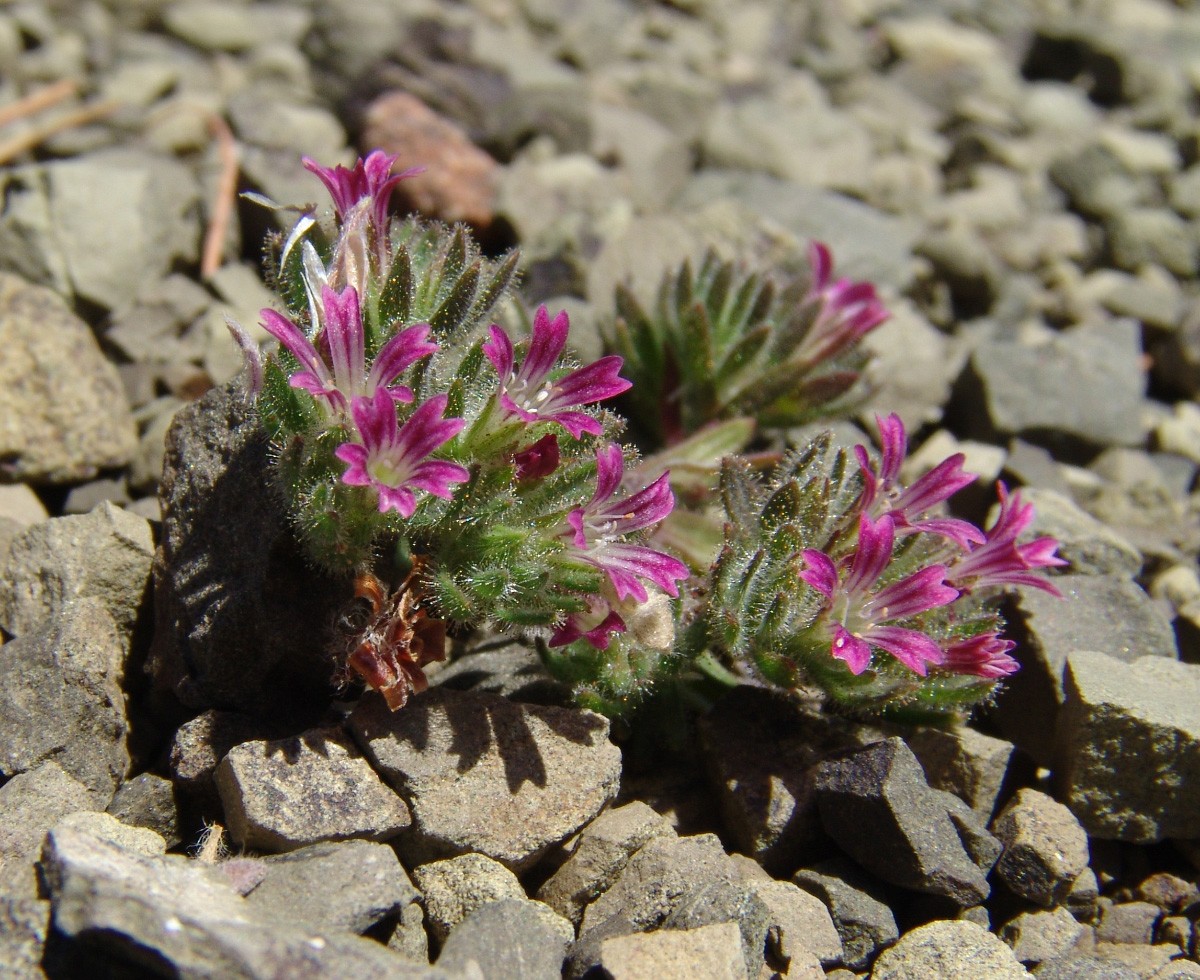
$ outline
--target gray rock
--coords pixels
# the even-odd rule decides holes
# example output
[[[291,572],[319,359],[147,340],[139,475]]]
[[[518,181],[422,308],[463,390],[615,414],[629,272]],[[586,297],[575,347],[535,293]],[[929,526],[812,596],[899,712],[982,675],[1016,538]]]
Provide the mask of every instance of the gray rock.
[[[466,974],[473,964],[484,970],[484,976],[529,978],[533,980],[560,980],[568,946],[575,936],[571,925],[539,902],[513,899],[504,899],[483,905],[469,915],[452,930],[443,945],[436,964],[441,968]]]
[[[698,724],[699,743],[706,768],[720,800],[724,826],[739,850],[757,860],[772,873],[785,874],[807,859],[815,859],[828,845],[828,839],[820,824],[813,787],[815,763],[831,752],[856,743],[856,727],[807,710],[794,699],[764,687],[741,686],[728,693]]]
[[[0,624],[16,637],[31,632],[62,616],[66,605],[76,599],[99,599],[114,621],[127,645],[147,596],[154,545],[149,522],[109,503],[104,503],[88,514],[52,519],[32,526],[14,541],[0,572]]]
[[[0,963],[4,963],[5,975],[11,980],[44,980],[46,974],[43,969],[44,946],[49,932],[50,905],[48,901],[31,898],[21,898],[4,895],[0,897]]]
[[[107,813],[83,810],[68,814],[56,823],[52,829],[61,832],[79,832],[107,842],[129,853],[152,857],[164,855],[166,851],[166,842],[161,836],[149,829],[127,825]]]
[[[361,934],[384,919],[397,916],[419,896],[392,849],[388,845],[362,840],[353,840],[339,843],[318,843],[281,855],[270,856],[263,861],[265,876],[247,895],[247,903],[267,917],[292,923],[321,933],[346,931]]]
[[[648,933],[636,933],[605,940],[601,947],[599,963],[605,975],[616,980],[639,980],[648,976],[667,980],[686,980],[701,976],[715,980],[745,980],[748,976],[742,955],[741,937],[734,923],[724,921],[688,930],[664,930]]]
[[[1010,742],[983,734],[971,728],[964,726],[951,730],[930,727],[918,729],[906,735],[906,742],[919,761],[931,787],[953,793],[975,810],[986,816],[992,813],[1015,765],[1019,769],[1015,746]]]
[[[594,817],[616,794],[621,762],[619,749],[608,740],[608,720],[590,712],[557,707],[519,704],[495,695],[435,689],[412,699],[403,711],[390,713],[380,697],[365,696],[350,717],[349,724],[356,740],[386,780],[408,801],[415,822],[401,843],[402,852],[426,858],[477,851],[520,871],[530,867],[552,846],[562,842]]]
[[[1030,977],[1010,949],[996,937],[975,923],[961,920],[942,920],[929,923],[908,932],[877,959],[871,973],[871,980],[928,980],[932,977],[952,977],[956,980],[1019,980]]]
[[[1050,907],[1062,902],[1089,861],[1087,834],[1070,810],[1043,793],[1028,788],[1020,790],[994,821],[992,831],[1004,845],[1004,851],[996,866],[996,874],[1013,893],[1039,905]]]
[[[0,346],[5,352],[5,383],[0,389],[0,455],[6,480],[60,483],[92,478],[101,469],[124,466],[132,458],[136,444],[136,430],[118,373],[102,354],[91,331],[54,292],[13,275],[0,272]]]
[[[229,101],[230,120],[235,134],[244,141],[269,150],[302,153],[322,162],[332,162],[344,156],[345,131],[335,116],[324,106],[299,104],[294,98],[281,98],[277,86],[250,86],[235,94]]]
[[[1036,964],[1061,957],[1069,953],[1085,932],[1085,927],[1078,922],[1066,908],[1058,907],[1051,910],[1021,913],[1004,925],[999,931],[1000,938],[1011,947],[1016,958],[1025,965]]]
[[[845,961],[842,942],[828,909],[819,898],[789,881],[750,881],[750,889],[767,906],[770,916],[767,934],[768,961],[802,964],[809,958],[815,959],[821,967],[830,968]]]
[[[762,172],[803,186],[826,188],[860,196],[868,184],[872,147],[867,131],[853,116],[814,99],[808,105],[770,96],[753,96],[737,102],[719,100],[703,136],[701,154],[709,167]]]
[[[1023,491],[1023,499],[1035,506],[1035,517],[1030,534],[1053,536],[1058,542],[1058,556],[1070,562],[1070,570],[1077,574],[1135,576],[1142,570],[1142,557],[1136,548],[1118,534],[1086,512],[1065,495],[1051,490],[1029,488]]]
[[[247,742],[230,750],[216,769],[215,777],[231,838],[240,845],[276,853],[324,841],[359,839],[379,841],[391,839],[411,825],[412,819],[405,802],[382,782],[350,740],[337,729],[313,729],[299,736],[272,741]]]
[[[1096,939],[1098,943],[1107,943],[1153,945],[1155,936],[1155,927],[1162,914],[1161,909],[1149,902],[1135,901],[1116,903],[1105,908],[1096,929]]]
[[[307,11],[279,3],[267,3],[251,6],[228,2],[195,2],[189,0],[168,6],[164,12],[164,24],[170,32],[190,44],[207,51],[237,52],[263,44],[268,39],[297,45],[311,25],[311,16]]]
[[[1045,961],[1036,968],[1034,975],[1040,980],[1142,980],[1142,973],[1119,961],[1094,955],[1068,953],[1063,956],[1052,960]]]
[[[622,173],[622,188],[639,210],[650,213],[663,209],[669,200],[682,189],[691,174],[694,155],[686,140],[647,114],[628,107],[595,102],[591,105],[592,121],[592,155],[601,160],[612,161],[620,166]],[[587,9],[601,6],[593,3]]]
[[[623,806],[604,811],[583,829],[570,856],[540,888],[535,896],[577,927],[582,918],[584,907],[610,887],[633,854],[652,839],[675,836],[667,821],[643,802],[635,801]]]
[[[39,896],[39,885],[35,867],[45,835],[61,818],[71,813],[88,809],[93,805],[92,796],[87,787],[70,776],[55,762],[49,760],[31,771],[12,776],[0,789],[0,895],[32,899]]]
[[[14,535],[34,524],[47,520],[50,516],[45,506],[31,487],[23,483],[0,485],[0,517],[13,522],[14,528]],[[3,561],[4,552],[0,552],[0,561]]]
[[[173,158],[131,149],[117,149],[45,164],[50,213],[55,231],[52,247],[60,251],[75,295],[113,310],[130,303],[143,282],[165,275],[175,261],[195,262],[200,238],[197,183],[190,170]]]
[[[765,942],[774,918],[770,908],[758,893],[757,882],[715,878],[707,882],[698,883],[689,890],[674,907],[663,922],[662,929],[692,930],[709,925],[731,922],[737,925],[741,936],[747,976],[758,976],[764,965]]]
[[[210,709],[186,722],[177,729],[171,744],[169,759],[173,784],[186,796],[217,800],[215,777],[216,766],[234,746],[250,741],[277,738],[286,734],[276,722],[250,714]]]
[[[124,695],[121,686],[126,648],[108,612],[98,600],[88,598],[65,604],[57,620],[38,630],[28,632],[0,648],[0,771],[9,776],[30,771],[50,758],[93,793],[93,809],[108,806],[129,765]]]
[[[1047,721],[1056,717],[1063,700],[1063,670],[1069,653],[1078,649],[1094,649],[1127,663],[1148,655],[1173,660],[1178,657],[1173,629],[1164,612],[1135,583],[1122,576],[1059,575],[1054,582],[1065,597],[1065,601],[1036,589],[1020,588],[1012,600],[1009,622],[1018,640],[1022,669],[1008,680],[998,696],[996,715],[1002,733],[1044,765],[1049,766],[1053,757],[1053,725]]]
[[[143,827],[153,831],[164,839],[168,848],[173,848],[182,843],[179,813],[176,803],[174,786],[170,780],[151,773],[143,773],[121,784],[106,811],[125,824],[137,827]]]
[[[1189,838],[1200,836],[1200,716],[1200,667],[1159,657],[1144,657],[1127,664],[1102,653],[1082,650],[1071,653],[1064,680],[1066,694],[1055,737],[1056,772],[1063,800],[1093,837],[1148,843],[1170,837]]]
[[[894,737],[819,764],[814,791],[825,830],[857,863],[886,881],[921,892],[945,896],[964,907],[981,903],[991,891],[985,878],[990,864],[980,869],[964,847],[966,835],[949,816],[946,800],[928,787],[917,759],[900,738]]]
[[[329,623],[336,621],[336,609],[350,598],[350,583],[319,574],[302,558],[283,509],[273,495],[262,491],[267,465],[267,440],[236,382],[212,391],[177,414],[169,433],[160,494],[163,505],[162,541],[155,561],[156,627],[148,668],[153,681],[152,700],[166,710],[178,710],[179,702],[195,711],[210,707],[244,710],[257,707],[266,715],[279,711],[279,688],[287,688],[289,708],[299,713],[309,706],[320,711],[328,702],[332,687],[326,647]]]
[[[413,964],[372,941],[335,932],[320,933],[261,915],[210,866],[178,856],[150,857],[129,853],[111,843],[75,830],[52,830],[46,841],[42,866],[52,902],[55,930],[80,944],[76,951],[95,960],[134,969],[161,971],[165,962],[176,975],[254,978],[337,975],[368,978],[447,977],[446,973]]]
[[[444,942],[453,929],[469,915],[489,903],[507,899],[526,900],[524,891],[514,873],[495,860],[478,853],[469,853],[452,858],[435,861],[416,867],[411,874],[421,893],[428,930],[436,941]]]
[[[705,170],[691,180],[674,205],[683,211],[699,209],[714,200],[733,199],[764,219],[789,231],[801,242],[816,238],[829,244],[835,256],[838,274],[900,289],[912,283],[914,268],[911,252],[916,230],[914,226],[859,202],[830,191],[804,186],[762,174],[720,170]]]
[[[1162,265],[1180,278],[1194,276],[1200,267],[1200,241],[1187,221],[1166,208],[1133,208],[1119,211],[1107,217],[1105,225],[1112,258],[1118,267],[1135,272],[1149,264]]]
[[[1066,193],[1073,208],[1089,216],[1100,217],[1119,214],[1138,204],[1142,195],[1139,184],[1127,174],[1115,154],[1102,146],[1094,145],[1081,152],[1073,153],[1054,162],[1049,169],[1050,179]]]
[[[974,434],[984,437],[993,434],[1079,440],[1094,445],[1137,445],[1145,438],[1140,412],[1146,383],[1145,371],[1138,361],[1141,355],[1140,324],[1124,318],[1070,329],[1048,337],[1037,346],[1001,339],[983,342],[972,352],[967,369],[957,384],[956,403],[962,405]],[[978,405],[987,417],[978,417]]]
[[[844,965],[855,971],[865,970],[874,959],[879,950],[892,944],[900,934],[892,911],[879,895],[877,886],[850,862],[837,858],[796,872],[792,881],[822,901],[828,909],[842,943]]]

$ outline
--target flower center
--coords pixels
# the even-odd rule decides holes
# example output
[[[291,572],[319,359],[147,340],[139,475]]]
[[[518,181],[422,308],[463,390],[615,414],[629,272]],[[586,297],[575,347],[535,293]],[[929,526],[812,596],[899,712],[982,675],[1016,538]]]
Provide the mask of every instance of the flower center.
[[[554,387],[548,384],[543,384],[535,389],[530,386],[528,381],[518,378],[517,374],[513,372],[506,388],[506,392],[511,400],[522,410],[535,415],[544,404],[551,396]]]
[[[385,457],[376,457],[369,460],[365,468],[372,480],[381,485],[393,488],[400,488],[406,482],[409,476],[408,467],[401,462]]]

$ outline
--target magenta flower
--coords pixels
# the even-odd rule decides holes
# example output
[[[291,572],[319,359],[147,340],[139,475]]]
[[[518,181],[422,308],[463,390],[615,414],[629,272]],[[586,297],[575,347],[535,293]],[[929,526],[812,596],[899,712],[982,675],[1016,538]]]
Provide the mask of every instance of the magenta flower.
[[[992,680],[1006,677],[1016,672],[1020,666],[1019,662],[1009,655],[1016,645],[1013,641],[1001,638],[996,632],[986,632],[949,645],[945,651],[945,661],[942,665],[946,670],[960,674],[973,675]]]
[[[583,612],[570,614],[562,624],[555,628],[547,645],[554,647],[566,645],[580,639],[584,639],[597,649],[604,650],[608,647],[612,634],[626,631],[626,625],[620,615],[613,610],[609,601],[602,596],[591,596],[588,601],[588,609]]]
[[[558,468],[560,461],[560,452],[556,435],[548,434],[531,445],[513,454],[513,462],[517,479],[521,481],[532,481],[544,478],[552,473]]]
[[[358,159],[351,169],[340,165],[330,168],[323,167],[308,157],[302,158],[303,166],[323,182],[331,196],[338,221],[342,221],[361,200],[370,199],[369,209],[375,227],[379,232],[387,227],[388,209],[393,189],[400,181],[422,172],[423,168],[411,168],[397,174],[390,173],[399,156],[387,154],[380,150],[373,150],[367,157]]]
[[[852,346],[891,316],[880,301],[871,283],[832,278],[833,263],[830,251],[823,243],[814,241],[809,246],[808,257],[812,272],[812,282],[802,302],[817,304],[819,308],[814,322],[796,357],[802,362],[809,365],[832,357]]]
[[[1067,565],[1066,561],[1054,555],[1059,543],[1050,536],[1037,538],[1024,544],[1017,543],[1019,537],[1033,521],[1035,508],[1030,504],[1023,504],[1018,490],[1010,494],[1003,482],[998,482],[997,486],[1000,503],[1000,509],[995,523],[986,531],[986,540],[952,563],[948,572],[948,580],[965,592],[996,586],[1031,586],[1061,598],[1061,592],[1036,569]]]
[[[801,553],[808,567],[798,574],[801,579],[825,597],[832,656],[846,662],[853,674],[861,674],[869,664],[872,647],[883,649],[919,675],[926,676],[926,663],[942,664],[946,655],[933,639],[917,630],[887,624],[954,602],[960,591],[945,584],[946,566],[932,565],[876,591],[876,586],[892,557],[895,535],[894,520],[887,514],[873,522],[867,515],[861,516],[857,549],[848,561],[849,569],[840,569],[826,553],[809,548]]]
[[[296,324],[271,309],[262,309],[263,325],[301,364],[303,369],[290,375],[289,385],[308,391],[314,398],[325,401],[335,412],[346,413],[354,398],[372,399],[378,389],[384,391],[397,402],[411,402],[414,394],[408,387],[392,383],[413,363],[437,350],[437,344],[425,341],[431,329],[428,324],[417,324],[399,331],[380,349],[368,374],[365,363],[365,340],[357,292],[350,286],[338,294],[325,285],[321,291],[323,319],[320,336],[321,346],[328,351],[328,362]]]
[[[676,582],[689,576],[688,567],[679,560],[645,546],[627,543],[619,539],[662,521],[675,507],[667,472],[643,489],[627,497],[616,497],[623,474],[623,459],[621,447],[614,444],[597,451],[597,488],[590,502],[571,511],[566,518],[569,525],[561,534],[572,544],[575,555],[606,572],[620,601],[633,596],[639,602],[647,602],[648,595],[641,580],[647,581],[671,596],[678,596]]]
[[[395,402],[386,390],[378,389],[372,398],[357,397],[350,406],[362,443],[344,443],[335,450],[336,457],[348,465],[341,481],[352,486],[372,486],[378,491],[380,512],[395,509],[404,518],[411,517],[418,505],[413,490],[421,490],[445,499],[452,498],[451,484],[466,482],[470,475],[465,467],[448,461],[429,459],[429,455],[456,435],[466,423],[460,418],[442,418],[448,399],[447,395],[439,394],[418,406],[403,425],[398,425]]]
[[[953,541],[965,550],[972,544],[984,542],[984,533],[967,521],[945,517],[921,517],[974,481],[975,477],[961,469],[965,458],[961,453],[954,454],[906,488],[899,484],[899,475],[907,450],[907,438],[904,425],[899,416],[893,413],[885,418],[876,416],[881,446],[878,472],[872,464],[866,447],[857,444],[854,450],[860,466],[864,482],[862,501],[865,510],[877,516],[887,513],[894,521],[897,533],[903,535],[922,531],[942,536]]]
[[[617,374],[623,362],[619,356],[608,356],[555,380],[549,377],[565,345],[569,328],[568,314],[563,310],[552,321],[544,304],[536,312],[528,350],[519,371],[514,369],[514,346],[506,333],[494,324],[490,329],[491,339],[483,345],[484,352],[495,368],[500,378],[499,401],[505,413],[519,417],[527,422],[549,421],[561,424],[576,440],[586,433],[597,435],[603,431],[600,422],[588,414],[570,409],[614,397],[629,389],[632,384]]]

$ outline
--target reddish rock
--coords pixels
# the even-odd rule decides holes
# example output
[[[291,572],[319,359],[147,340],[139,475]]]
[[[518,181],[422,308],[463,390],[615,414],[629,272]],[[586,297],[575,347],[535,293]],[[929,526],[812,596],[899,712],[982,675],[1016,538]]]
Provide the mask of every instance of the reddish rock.
[[[415,97],[405,92],[395,91],[382,94],[367,109],[363,141],[366,150],[378,148],[399,156],[398,167],[423,166],[426,172],[403,182],[397,187],[396,196],[409,208],[448,222],[462,221],[479,230],[487,228],[493,221],[497,161],[471,142],[461,127],[436,113]]]

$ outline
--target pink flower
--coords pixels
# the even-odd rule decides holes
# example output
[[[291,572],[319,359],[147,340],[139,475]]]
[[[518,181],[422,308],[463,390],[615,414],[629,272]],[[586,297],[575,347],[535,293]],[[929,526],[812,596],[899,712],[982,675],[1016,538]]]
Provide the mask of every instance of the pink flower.
[[[408,387],[392,383],[413,363],[437,350],[437,344],[425,341],[431,329],[428,324],[416,324],[398,332],[381,348],[368,374],[365,363],[365,342],[357,292],[350,286],[338,294],[326,285],[321,290],[322,323],[319,341],[328,353],[328,361],[295,323],[271,309],[262,309],[263,325],[300,363],[303,369],[290,375],[289,385],[308,391],[315,399],[324,401],[337,413],[346,413],[353,398],[372,398],[379,389],[398,402],[411,402],[414,394]]]
[[[601,595],[589,597],[587,610],[569,615],[564,622],[554,630],[548,645],[554,647],[566,645],[580,639],[585,639],[594,647],[601,650],[607,649],[611,639],[611,634],[625,632],[626,625],[620,615],[612,609],[610,602]]]
[[[972,675],[988,679],[999,679],[1015,673],[1020,667],[1020,663],[1008,654],[1017,646],[1012,641],[1000,638],[995,631],[983,633],[952,644],[946,648],[943,668],[954,673]]]
[[[308,157],[302,158],[303,166],[319,178],[325,185],[332,198],[337,218],[340,223],[361,200],[370,200],[369,210],[376,230],[380,232],[387,228],[388,210],[393,189],[402,180],[421,173],[423,168],[411,168],[398,174],[390,173],[399,156],[386,154],[380,150],[373,150],[367,157],[358,159],[351,169],[340,165],[330,168],[323,167]]]
[[[640,602],[648,601],[643,579],[672,596],[678,596],[676,582],[689,576],[688,567],[679,560],[645,546],[623,542],[622,537],[657,524],[673,510],[674,499],[666,472],[643,490],[626,497],[617,496],[623,473],[622,447],[614,444],[597,451],[597,488],[590,503],[570,511],[563,535],[570,543],[576,556],[599,568],[608,575],[618,600],[624,600],[632,596]]]
[[[421,490],[445,499],[452,498],[451,484],[466,482],[470,476],[469,471],[461,465],[447,461],[428,459],[429,455],[460,432],[465,422],[459,418],[443,419],[448,399],[445,394],[436,395],[416,408],[403,425],[398,425],[395,402],[385,390],[379,389],[372,398],[359,397],[352,400],[351,411],[362,442],[342,444],[335,451],[336,457],[348,465],[341,480],[348,485],[374,487],[378,492],[380,513],[394,508],[404,518],[411,517],[418,504],[413,490]]]
[[[849,567],[840,569],[828,554],[811,548],[801,552],[808,567],[800,572],[798,577],[825,597],[832,656],[846,662],[853,674],[860,674],[868,667],[873,646],[884,650],[919,675],[926,676],[926,663],[941,664],[946,656],[937,643],[921,631],[889,624],[953,602],[960,593],[945,583],[946,566],[934,564],[890,585],[875,589],[892,556],[895,536],[894,520],[887,514],[873,522],[864,514],[860,520],[858,547],[848,561]]]
[[[902,535],[923,531],[945,537],[964,549],[984,541],[984,533],[967,521],[945,517],[922,517],[925,513],[937,506],[974,481],[974,476],[961,470],[965,457],[960,453],[954,454],[906,488],[898,482],[907,449],[905,426],[897,414],[885,417],[876,416],[881,445],[878,471],[872,464],[866,447],[859,445],[854,448],[865,484],[862,497],[864,509],[878,517],[886,513],[894,520],[897,533]]]
[[[551,474],[558,468],[560,461],[560,452],[556,435],[548,434],[536,442],[513,455],[516,478],[521,481],[532,481],[541,479]]]
[[[572,371],[555,380],[550,376],[566,344],[570,321],[563,310],[552,321],[544,304],[536,311],[529,348],[519,370],[514,369],[514,347],[508,335],[494,324],[490,329],[491,338],[482,348],[500,376],[499,401],[505,412],[529,422],[549,421],[561,424],[576,440],[585,433],[599,434],[603,431],[600,422],[588,414],[570,409],[614,397],[631,388],[631,383],[617,375],[623,362],[619,356],[606,356],[588,366]]]
[[[1019,537],[1033,521],[1035,508],[1030,504],[1023,504],[1018,490],[1010,494],[1002,481],[997,484],[1000,507],[995,523],[986,531],[986,540],[952,563],[949,568],[948,579],[965,592],[991,587],[1016,585],[1031,586],[1060,597],[1061,593],[1044,575],[1037,573],[1036,569],[1067,565],[1066,561],[1054,555],[1059,543],[1054,538],[1047,536],[1037,538],[1024,544],[1017,543]]]
[[[810,243],[808,257],[812,272],[812,282],[802,303],[818,304],[815,320],[795,356],[804,364],[813,364],[835,356],[855,344],[891,316],[878,298],[872,283],[832,278],[833,264],[829,249],[821,242]]]

